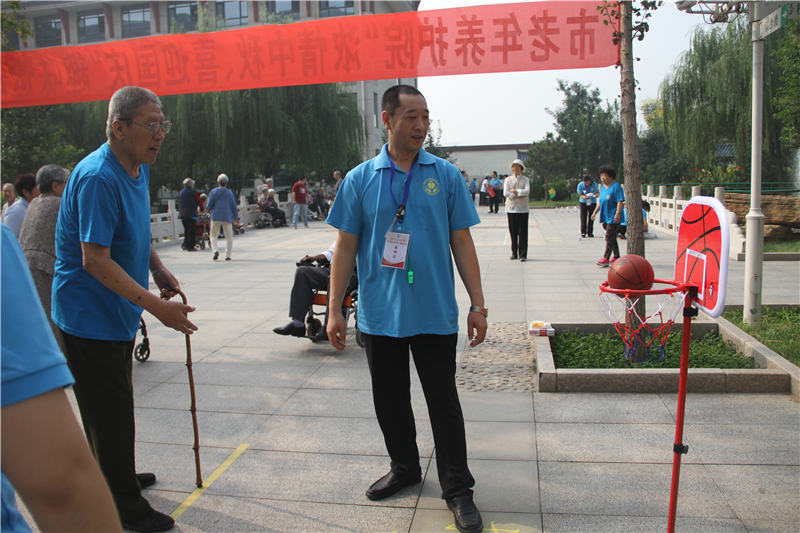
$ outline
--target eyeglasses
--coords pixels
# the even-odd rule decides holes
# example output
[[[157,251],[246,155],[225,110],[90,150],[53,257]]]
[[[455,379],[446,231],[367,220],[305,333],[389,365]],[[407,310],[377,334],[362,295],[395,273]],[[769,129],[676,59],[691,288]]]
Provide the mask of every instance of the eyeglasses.
[[[161,123],[153,122],[148,124],[129,119],[131,122],[140,126],[146,128],[150,131],[151,135],[155,136],[159,130],[165,134],[168,134],[171,128],[172,124],[170,121],[165,121]]]

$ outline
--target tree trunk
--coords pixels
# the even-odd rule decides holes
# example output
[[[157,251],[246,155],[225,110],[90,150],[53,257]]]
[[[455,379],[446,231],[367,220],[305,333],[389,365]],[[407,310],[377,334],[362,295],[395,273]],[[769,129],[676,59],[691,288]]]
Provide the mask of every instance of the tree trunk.
[[[641,175],[636,115],[635,79],[634,75],[632,41],[632,6],[630,1],[620,2],[621,8],[621,74],[620,78],[621,94],[621,118],[623,141],[624,179],[625,205],[627,212],[627,253],[645,256],[645,247],[643,233],[642,203],[641,196]]]
[[[621,74],[620,78],[621,94],[621,118],[623,141],[624,181],[625,203],[627,215],[627,253],[645,256],[643,229],[641,190],[641,175],[636,118],[635,78],[633,65],[632,34],[633,17],[631,1],[620,2],[621,12],[620,30],[621,36]],[[633,362],[645,360],[648,356],[647,349],[642,346],[636,346],[631,358]],[[636,311],[640,317],[645,317],[645,297],[641,297],[636,305]],[[639,325],[635,315],[629,315],[629,319],[636,322],[628,325],[635,329]]]

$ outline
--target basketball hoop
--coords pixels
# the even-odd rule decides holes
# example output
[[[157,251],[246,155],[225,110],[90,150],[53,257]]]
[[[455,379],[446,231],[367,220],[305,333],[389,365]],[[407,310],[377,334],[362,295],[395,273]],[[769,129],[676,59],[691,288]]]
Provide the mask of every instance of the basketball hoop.
[[[610,287],[607,281],[600,285],[600,299],[615,329],[623,341],[625,358],[637,362],[663,359],[665,355],[665,343],[676,318],[681,313],[689,287],[682,283],[675,281],[655,279],[653,283],[665,285],[665,288],[643,290],[617,289]],[[642,296],[662,296],[655,312],[641,317],[635,308]],[[646,347],[648,356],[643,359],[634,357],[641,347]],[[657,357],[653,354],[653,349],[657,349]]]

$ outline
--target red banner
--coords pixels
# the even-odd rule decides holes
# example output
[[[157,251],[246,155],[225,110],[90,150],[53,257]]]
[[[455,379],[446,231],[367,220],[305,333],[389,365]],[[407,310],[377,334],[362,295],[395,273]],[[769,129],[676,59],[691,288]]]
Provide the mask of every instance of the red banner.
[[[565,1],[508,4],[325,19],[279,25],[263,25],[209,33],[173,34],[116,41],[93,45],[56,47],[2,54],[2,108],[106,100],[122,85],[144,86],[162,95],[365,80],[498,72],[603,67],[618,63],[618,47],[612,43],[612,27],[604,25],[596,2]]]

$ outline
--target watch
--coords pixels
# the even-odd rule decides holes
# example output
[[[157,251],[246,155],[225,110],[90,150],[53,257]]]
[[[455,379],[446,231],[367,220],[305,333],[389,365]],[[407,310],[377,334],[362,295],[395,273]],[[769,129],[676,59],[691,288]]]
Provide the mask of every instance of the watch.
[[[481,313],[484,317],[488,318],[488,309],[484,307],[476,306],[470,306],[469,308],[469,312],[477,312]]]

